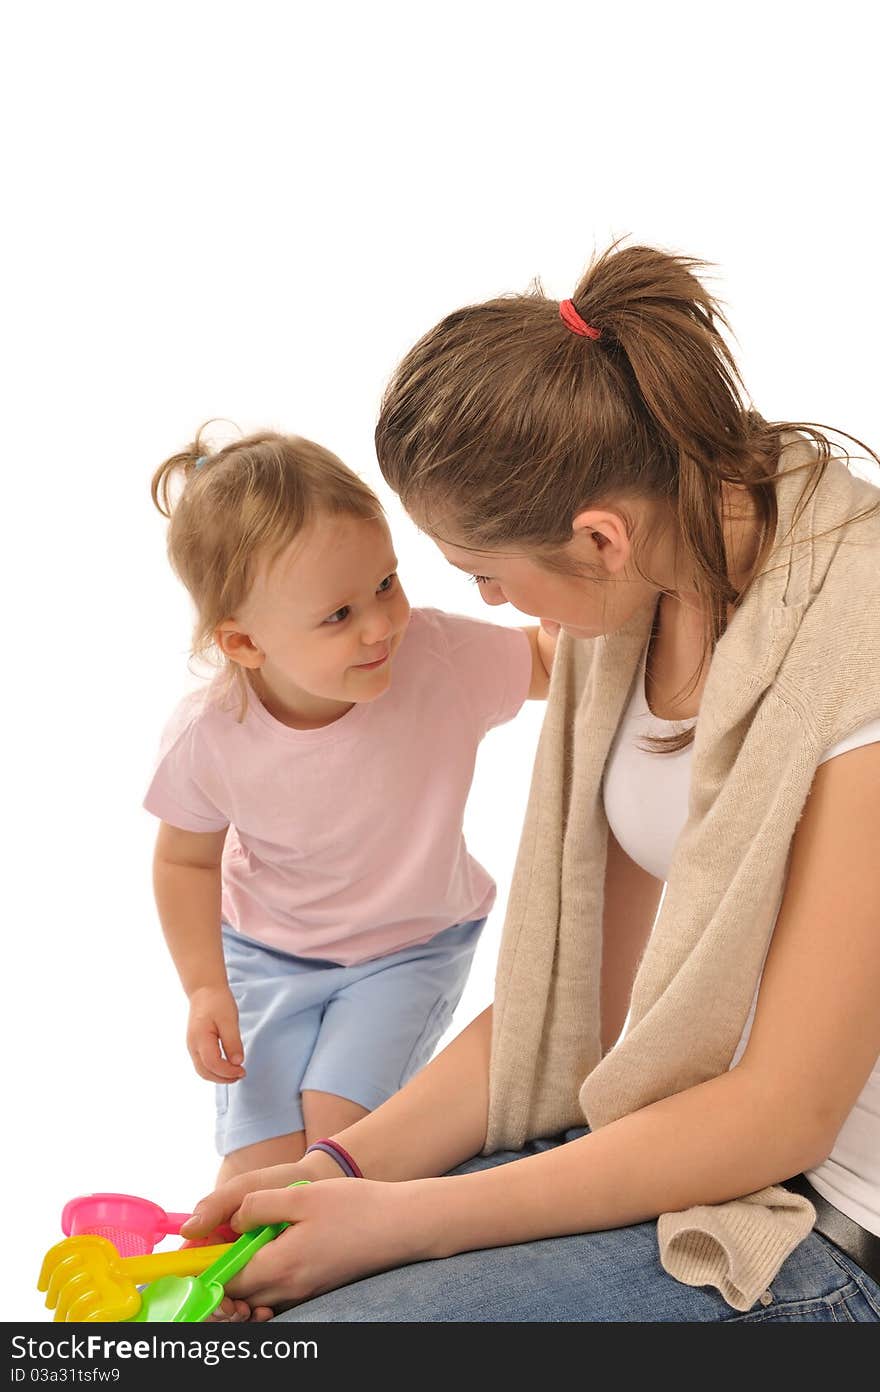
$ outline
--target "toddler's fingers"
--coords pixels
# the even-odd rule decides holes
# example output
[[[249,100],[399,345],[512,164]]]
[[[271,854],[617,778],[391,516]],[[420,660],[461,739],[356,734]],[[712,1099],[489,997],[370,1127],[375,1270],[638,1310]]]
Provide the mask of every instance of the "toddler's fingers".
[[[207,1081],[219,1084],[232,1084],[245,1076],[245,1070],[240,1066],[234,1066],[222,1060],[213,1067],[206,1067],[196,1056],[193,1061],[198,1075]]]
[[[215,1067],[222,1057],[216,1030],[208,1024],[200,1024],[190,1028],[188,1032],[187,1043],[193,1061],[200,1070],[204,1069],[210,1071]]]
[[[203,1038],[196,1047],[194,1061],[200,1076],[217,1083],[231,1083],[246,1075],[241,1063],[235,1064],[224,1058],[220,1050],[218,1038],[214,1033]]]
[[[210,1080],[221,1083],[233,1083],[246,1076],[246,1071],[243,1066],[229,1063],[224,1059],[220,1059],[213,1067]]]
[[[225,1082],[232,1081],[244,1075],[243,1060],[243,1050],[238,1025],[237,1012],[233,1011],[231,1016],[219,1018],[211,1024],[201,1040],[201,1053],[203,1063],[219,1075],[219,1080]]]
[[[244,1060],[244,1052],[237,1020],[222,1023],[220,1027],[220,1041],[225,1058],[233,1065],[242,1065]]]

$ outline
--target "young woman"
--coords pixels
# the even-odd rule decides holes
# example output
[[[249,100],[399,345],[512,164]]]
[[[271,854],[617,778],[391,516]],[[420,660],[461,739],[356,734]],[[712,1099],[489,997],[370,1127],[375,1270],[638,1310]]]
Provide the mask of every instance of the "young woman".
[[[284,1218],[294,1224],[239,1276],[227,1314],[300,1320],[880,1320],[880,869],[874,844],[880,811],[880,491],[850,470],[817,427],[770,424],[744,402],[715,304],[687,259],[636,246],[606,252],[561,305],[536,292],[454,312],[411,349],[389,386],[375,437],[384,476],[452,563],[476,578],[488,603],[508,602],[562,631],[499,960],[494,1003],[397,1096],[298,1164],[240,1177],[202,1202],[192,1236],[233,1215],[239,1228]]]

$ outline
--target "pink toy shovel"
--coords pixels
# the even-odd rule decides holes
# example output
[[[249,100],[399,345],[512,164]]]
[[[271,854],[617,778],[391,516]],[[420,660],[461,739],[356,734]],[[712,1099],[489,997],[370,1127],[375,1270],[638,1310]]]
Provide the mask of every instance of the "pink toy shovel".
[[[109,1193],[97,1193],[71,1199],[62,1211],[61,1227],[66,1236],[93,1234],[106,1238],[112,1243],[122,1257],[142,1256],[152,1252],[155,1245],[166,1236],[179,1233],[180,1227],[191,1215],[187,1213],[167,1213],[157,1205],[145,1199],[125,1194]]]

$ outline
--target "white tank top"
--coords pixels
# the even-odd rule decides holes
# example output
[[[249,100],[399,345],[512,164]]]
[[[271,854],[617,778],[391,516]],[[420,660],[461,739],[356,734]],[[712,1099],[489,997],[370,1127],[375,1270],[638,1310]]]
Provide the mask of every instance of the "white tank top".
[[[604,808],[609,825],[621,848],[643,869],[665,883],[674,848],[686,821],[693,746],[670,754],[656,754],[639,747],[646,735],[665,736],[693,727],[697,720],[666,721],[652,715],[645,694],[645,658],[643,654],[627,708],[610,752],[603,781]],[[830,1156],[807,1176],[821,1195],[869,1231],[880,1236],[880,1059],[837,1137]],[[820,763],[858,747],[880,741],[880,719],[862,727],[827,751]],[[755,1009],[754,1001],[731,1066],[739,1060],[747,1042]]]

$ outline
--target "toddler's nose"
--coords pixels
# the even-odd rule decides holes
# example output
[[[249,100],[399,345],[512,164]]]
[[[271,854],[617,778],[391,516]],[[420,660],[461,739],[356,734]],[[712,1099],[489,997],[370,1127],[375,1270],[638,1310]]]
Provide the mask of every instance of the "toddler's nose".
[[[386,614],[378,616],[363,626],[361,640],[364,647],[371,647],[388,640],[393,632],[393,627],[390,617]]]

